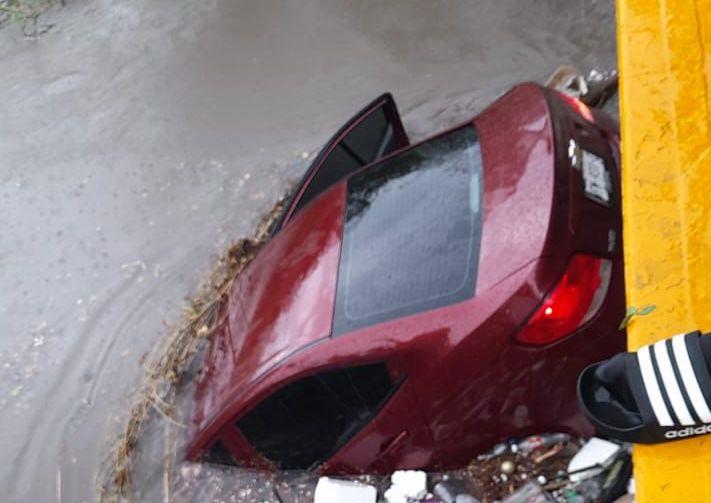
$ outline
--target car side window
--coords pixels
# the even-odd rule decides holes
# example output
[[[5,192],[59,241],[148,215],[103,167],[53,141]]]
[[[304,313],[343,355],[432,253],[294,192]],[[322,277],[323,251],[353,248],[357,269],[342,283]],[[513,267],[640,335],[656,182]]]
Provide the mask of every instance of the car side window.
[[[282,219],[275,228],[274,232],[278,231],[285,222],[319,195],[338,182],[363,166],[376,161],[394,150],[408,145],[409,141],[402,125],[395,103],[389,94],[384,94],[367,106],[342,127],[324,147],[311,165],[288,204]]]
[[[396,387],[385,364],[379,363],[328,371],[303,378],[287,385],[268,397],[237,421],[236,426],[256,450],[282,470],[309,469],[325,461],[351,438],[376,415]]]
[[[363,165],[356,157],[339,144],[334,147],[328,158],[324,163],[306,188],[294,209],[294,214],[297,213],[317,196],[333,185],[337,182],[358,169]]]

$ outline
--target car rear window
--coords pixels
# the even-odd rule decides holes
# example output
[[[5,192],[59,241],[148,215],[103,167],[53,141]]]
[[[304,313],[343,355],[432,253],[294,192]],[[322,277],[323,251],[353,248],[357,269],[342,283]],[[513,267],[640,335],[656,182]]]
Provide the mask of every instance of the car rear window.
[[[399,384],[393,382],[384,363],[371,364],[328,371],[303,378],[287,385],[270,396],[236,422],[237,427],[258,452],[276,464],[277,468],[284,470],[306,469],[314,467],[327,459],[373,418]]]
[[[474,295],[479,254],[482,219],[482,162],[480,148],[474,127],[468,126],[429,141],[351,177],[348,182],[345,221],[334,318],[334,335],[468,299]]]

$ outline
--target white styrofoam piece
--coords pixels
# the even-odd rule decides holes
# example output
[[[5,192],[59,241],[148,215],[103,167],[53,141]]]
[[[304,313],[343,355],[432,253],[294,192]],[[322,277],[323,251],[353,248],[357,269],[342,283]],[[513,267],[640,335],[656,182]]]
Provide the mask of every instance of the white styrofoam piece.
[[[568,472],[579,472],[573,473],[569,476],[571,481],[576,482],[596,475],[603,470],[595,465],[606,467],[613,461],[620,450],[622,446],[596,437],[592,437],[570,461],[568,467]],[[590,470],[583,470],[589,466]]]
[[[425,472],[414,470],[400,470],[394,472],[391,476],[391,486],[385,493],[385,498],[388,503],[407,503],[410,498],[416,500],[424,497],[427,493],[427,476]]]
[[[375,487],[357,482],[330,478],[326,477],[320,477],[317,484],[314,495],[314,503],[376,503],[377,495],[377,491]]]

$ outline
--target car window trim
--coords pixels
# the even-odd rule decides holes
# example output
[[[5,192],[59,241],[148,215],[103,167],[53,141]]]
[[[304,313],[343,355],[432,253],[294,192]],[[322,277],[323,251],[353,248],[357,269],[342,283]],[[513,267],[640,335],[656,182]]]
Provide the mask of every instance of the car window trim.
[[[409,139],[405,131],[397,106],[391,93],[387,92],[377,97],[355,114],[325,143],[323,148],[316,157],[290,197],[280,218],[274,226],[273,234],[275,234],[285,226],[293,216],[297,205],[309,185],[324,162],[337,146],[341,145],[347,153],[363,166],[361,168],[367,165],[363,160],[342,142],[347,135],[364,120],[377,110],[383,108],[385,114],[389,124],[393,124],[393,130],[391,134],[395,136],[398,131],[404,145],[393,152],[409,147]],[[385,105],[392,104],[392,110]],[[382,153],[382,144],[380,149]]]
[[[356,161],[358,158],[351,155],[350,149],[346,150],[346,145],[342,143],[346,136],[371,114],[388,103],[388,96],[390,96],[390,100],[393,104],[394,102],[388,92],[376,99],[357,113],[326,143],[328,149],[324,149],[313,162],[298,189],[293,196],[293,200],[290,201],[285,213],[284,224],[288,222],[293,215],[296,208],[301,198],[324,162],[338,145],[341,145]]]

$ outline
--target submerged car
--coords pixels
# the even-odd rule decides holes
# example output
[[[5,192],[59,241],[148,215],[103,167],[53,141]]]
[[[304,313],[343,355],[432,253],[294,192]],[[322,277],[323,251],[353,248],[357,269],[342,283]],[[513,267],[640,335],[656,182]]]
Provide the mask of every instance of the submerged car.
[[[464,465],[477,453],[502,440],[544,431],[591,434],[575,400],[578,371],[625,348],[625,336],[617,327],[624,314],[618,128],[611,119],[571,97],[532,83],[515,86],[471,121],[411,145],[390,94],[382,95],[356,115],[325,145],[294,192],[270,240],[232,286],[223,322],[212,341],[197,389],[188,458],[251,467],[286,470],[316,469],[321,473],[387,472],[397,468],[446,469]]]

